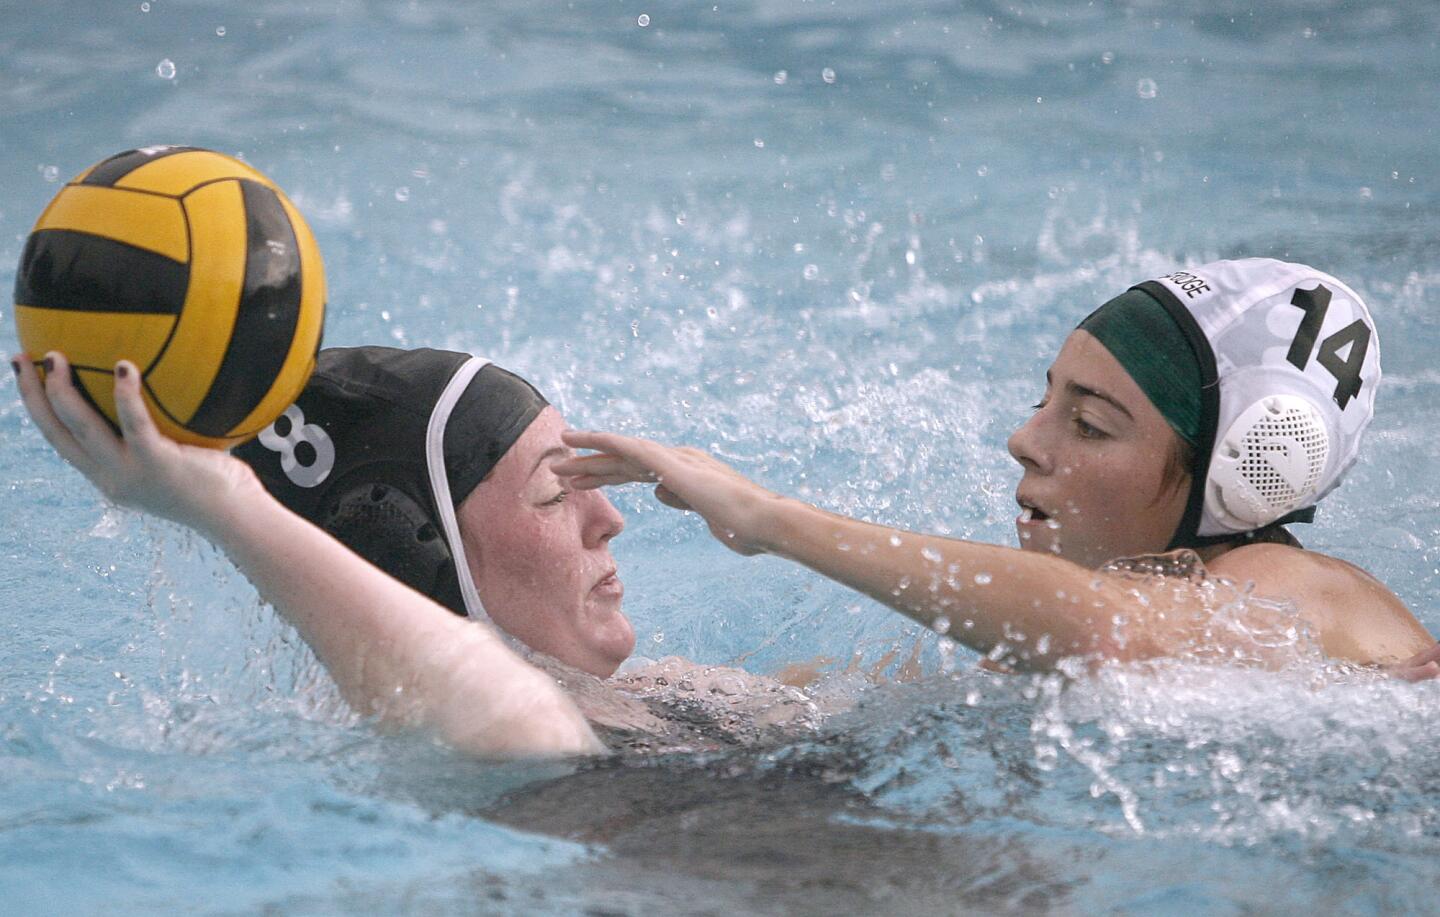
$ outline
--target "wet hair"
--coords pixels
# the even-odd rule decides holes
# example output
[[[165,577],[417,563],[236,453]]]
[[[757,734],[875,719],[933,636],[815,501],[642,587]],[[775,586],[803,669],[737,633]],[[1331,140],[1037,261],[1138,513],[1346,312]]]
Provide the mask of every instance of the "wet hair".
[[[1157,502],[1178,488],[1186,484],[1197,473],[1196,462],[1197,455],[1195,446],[1172,429],[1169,449],[1167,450],[1166,463],[1162,473],[1160,488],[1155,499]]]

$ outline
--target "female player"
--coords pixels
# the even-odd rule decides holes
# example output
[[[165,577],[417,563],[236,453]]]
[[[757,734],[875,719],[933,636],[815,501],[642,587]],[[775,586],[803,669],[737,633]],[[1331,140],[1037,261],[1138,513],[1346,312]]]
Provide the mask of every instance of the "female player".
[[[271,496],[249,465],[224,452],[176,444],[158,432],[141,397],[138,369],[124,360],[115,367],[115,394],[122,439],[73,387],[63,354],[46,355],[44,381],[24,355],[12,360],[23,401],[45,438],[111,500],[187,525],[220,547],[313,649],[352,708],[384,725],[422,729],[463,751],[488,757],[585,754],[605,750],[574,701],[551,675],[526,661],[500,631],[479,619],[472,623],[357,556],[316,525]],[[597,494],[561,494],[550,464],[566,449],[558,440],[563,424],[555,410],[514,394],[525,383],[466,362],[468,377],[449,389],[461,366],[450,360],[366,360],[371,354],[351,354],[348,396],[344,384],[331,385],[338,412],[387,409],[379,419],[405,424],[405,410],[422,413],[403,430],[368,424],[364,439],[331,438],[292,408],[290,425],[268,431],[271,450],[299,481],[315,487],[334,475],[334,489],[297,486],[292,504],[319,493],[334,497],[301,507],[355,536],[355,517],[400,515],[376,527],[391,537],[411,521],[405,514],[426,498],[412,490],[404,501],[408,467],[390,448],[417,429],[439,436],[439,454],[484,443],[501,451],[470,454],[434,476],[446,486],[471,488],[458,513],[477,516],[476,536],[436,565],[431,545],[391,544],[399,569],[448,598],[462,589],[437,583],[437,566],[459,566],[478,614],[477,586],[491,597],[490,611],[524,633],[535,630],[544,652],[606,675],[629,653],[634,638],[620,610],[620,591],[607,545],[622,525],[613,507]],[[461,431],[447,439],[444,414],[475,420],[466,392],[507,393],[512,407],[529,418],[504,417],[486,432]],[[452,399],[443,413],[418,398],[423,388],[436,385]],[[389,402],[401,389],[382,385],[398,373],[409,382],[408,401]],[[405,537],[435,542],[421,520]],[[427,457],[423,438],[416,447],[422,467]],[[319,418],[318,399],[301,400]]]
[[[1044,669],[1064,659],[1134,660],[1202,653],[1267,662],[1255,639],[1259,618],[1223,627],[1216,616],[1226,598],[1214,577],[1240,584],[1256,596],[1285,602],[1327,656],[1364,665],[1389,666],[1405,678],[1440,674],[1440,646],[1387,587],[1353,564],[1302,547],[1283,525],[1311,520],[1315,505],[1354,463],[1381,376],[1372,318],[1359,296],[1335,278],[1301,265],[1252,259],[1215,263],[1143,283],[1097,309],[1070,335],[1050,369],[1037,411],[1008,441],[1023,472],[1017,491],[1019,549],[917,534],[841,517],[767,491],[706,454],[612,434],[568,432],[561,438],[573,447],[599,451],[555,466],[579,491],[632,481],[656,481],[661,502],[700,513],[723,544],[743,554],[772,553],[794,560],[876,599],[1012,668]],[[1140,578],[1110,562],[1190,549],[1150,568],[1158,574]],[[1274,603],[1255,603],[1257,615],[1275,615]]]

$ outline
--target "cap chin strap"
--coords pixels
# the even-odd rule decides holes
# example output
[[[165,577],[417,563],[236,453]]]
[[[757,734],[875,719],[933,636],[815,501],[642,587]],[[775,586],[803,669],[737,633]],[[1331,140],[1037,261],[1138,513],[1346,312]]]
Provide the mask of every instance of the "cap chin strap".
[[[469,619],[490,621],[476,590],[468,563],[450,490],[444,456],[444,437],[450,415],[475,375],[492,361],[484,358],[471,356],[454,374],[438,399],[428,421],[426,436],[426,461],[432,494],[443,532],[450,548],[460,592]]]

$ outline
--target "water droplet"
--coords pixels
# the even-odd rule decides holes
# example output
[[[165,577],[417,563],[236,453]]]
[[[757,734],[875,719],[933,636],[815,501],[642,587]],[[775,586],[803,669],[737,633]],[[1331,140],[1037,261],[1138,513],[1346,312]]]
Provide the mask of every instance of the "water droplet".
[[[989,172],[988,166],[983,164],[977,168],[976,172],[977,176],[982,177],[982,178],[987,176]]]
[[[664,642],[665,638],[663,631],[656,631],[651,634],[651,641],[657,644]]]
[[[941,614],[935,618],[931,625],[932,630],[939,635],[944,635],[948,633],[951,627],[951,622],[949,618]]]
[[[395,200],[402,202],[407,202],[410,198],[410,190],[406,185],[395,188],[394,195]]]
[[[59,170],[57,166],[53,165],[47,165],[42,168],[42,176],[46,182],[56,182],[59,177]]]
[[[889,538],[889,542],[891,546],[898,547],[902,545],[902,539],[897,535],[892,534]]]
[[[774,82],[778,85],[784,85],[788,79],[788,72],[782,69],[776,72],[773,77]]]
[[[989,585],[992,581],[992,577],[990,574],[982,572],[983,573],[977,573],[974,577],[974,582],[978,585]]]
[[[818,266],[814,264],[808,264],[804,266],[802,273],[805,280],[814,280],[818,277],[819,271]]]
[[[836,73],[832,68],[826,67],[822,71],[821,75],[824,82],[828,84],[832,84],[836,82]]]
[[[637,17],[637,24],[642,28],[650,26],[651,19],[648,14],[642,13]]]
[[[170,80],[174,78],[176,74],[176,66],[172,60],[165,58],[160,61],[156,67],[156,72],[159,77],[163,79]]]
[[[1141,78],[1137,83],[1137,95],[1142,99],[1155,99],[1158,93],[1158,88],[1156,83],[1152,78]]]
[[[1102,53],[1101,58],[1101,63],[1107,66],[1113,64],[1115,57],[1115,52],[1107,51]]]
[[[1359,188],[1360,197],[1364,200],[1369,200],[1373,198],[1373,192],[1371,188],[1367,186]]]
[[[221,25],[216,27],[215,34],[219,37],[224,37],[227,31],[225,26]]]
[[[680,226],[684,226],[688,218],[686,213],[682,211],[676,214],[675,219],[676,224]]]
[[[150,2],[142,2],[140,5],[140,9],[142,13],[148,13],[150,10]]]
[[[760,138],[755,138],[753,142],[755,147],[763,149],[765,145],[765,141]]]
[[[930,547],[926,547],[921,549],[921,556],[927,561],[933,563],[937,563],[941,562],[943,558],[940,552]]]
[[[1035,755],[1037,768],[1043,771],[1053,770],[1058,765],[1059,755],[1058,751],[1053,745],[1045,744],[1037,746]],[[1091,795],[1099,798],[1098,786],[1091,784]]]

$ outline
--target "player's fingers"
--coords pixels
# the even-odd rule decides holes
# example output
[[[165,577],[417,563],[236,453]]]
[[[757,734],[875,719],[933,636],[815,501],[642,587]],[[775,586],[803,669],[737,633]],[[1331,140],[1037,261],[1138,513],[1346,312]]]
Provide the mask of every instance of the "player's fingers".
[[[1406,681],[1415,682],[1428,680],[1440,677],[1440,663],[1432,661],[1420,666],[1402,668],[1399,672],[1399,677]]]
[[[622,458],[653,469],[657,462],[663,462],[671,451],[669,447],[645,439],[604,432],[567,430],[562,432],[562,441],[573,448],[588,449]]]
[[[631,438],[616,434],[596,431],[566,430],[561,433],[562,441],[573,448],[591,449],[600,452],[618,453],[623,451],[623,446],[628,442],[635,442]]]
[[[1409,664],[1414,665],[1421,665],[1434,662],[1440,663],[1440,642],[1437,642],[1435,645],[1412,658]]]
[[[583,456],[573,456],[554,462],[550,467],[555,474],[562,476],[597,475],[611,475],[615,474],[630,464],[624,457],[608,453],[597,453]]]
[[[584,477],[598,479],[602,484],[609,485],[638,481],[646,482],[658,479],[654,473],[641,465],[621,456],[605,453],[567,458],[552,465],[552,472],[564,478]]]
[[[92,465],[101,468],[114,466],[121,457],[121,445],[107,422],[83,397],[74,385],[71,366],[62,354],[53,351],[45,356],[46,371],[45,391],[56,416],[68,431]]]
[[[123,360],[115,365],[115,391],[116,409],[123,435],[127,444],[135,448],[147,451],[154,448],[161,436],[143,399],[139,370],[132,362]]]
[[[12,367],[15,371],[22,402],[39,431],[61,457],[88,475],[94,466],[80,444],[56,414],[46,389],[31,359],[25,353],[12,358]]]

